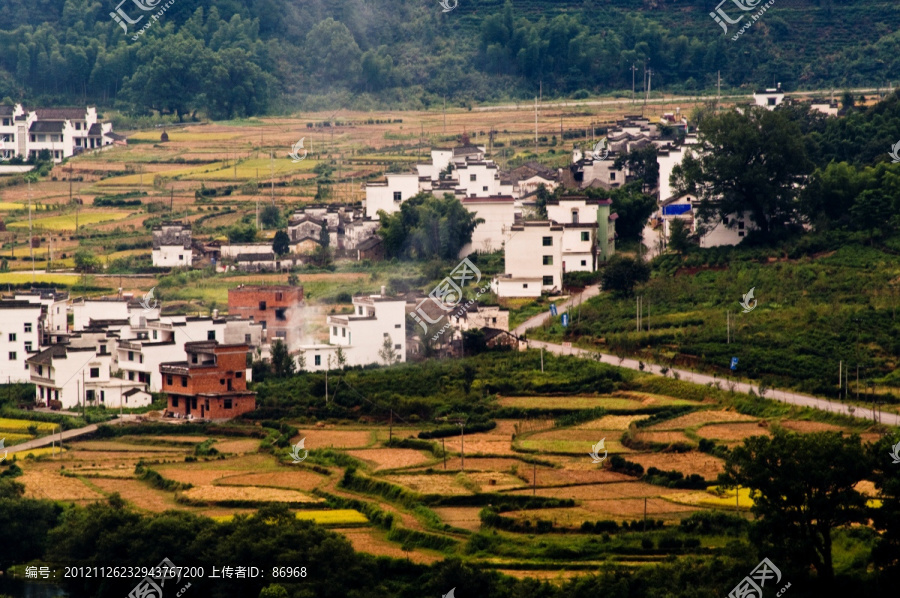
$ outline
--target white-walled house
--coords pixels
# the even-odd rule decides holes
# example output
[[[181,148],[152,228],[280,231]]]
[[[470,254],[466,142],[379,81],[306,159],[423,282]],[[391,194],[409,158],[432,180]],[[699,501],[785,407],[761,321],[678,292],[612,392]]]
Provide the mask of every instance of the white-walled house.
[[[52,345],[28,359],[31,376],[30,382],[36,385],[36,404],[49,407],[51,399],[61,401],[63,409],[72,409],[84,403],[94,406],[104,405],[111,408],[125,407],[125,394],[135,388],[143,389],[144,385],[131,382],[112,376],[114,354],[107,349],[107,344],[96,344],[95,338],[72,338],[72,343]],[[135,395],[129,402],[128,407],[140,407],[149,404],[149,395]]]
[[[73,317],[73,332],[82,331],[90,327],[91,319],[96,321],[103,320],[129,320],[130,316],[128,301],[116,298],[105,298],[85,299],[73,301],[72,307]]]
[[[26,292],[19,291],[14,294],[14,299],[18,301],[26,301],[44,306],[45,310],[42,319],[42,329],[43,337],[40,344],[49,344],[49,335],[54,334],[65,334],[68,330],[67,319],[69,294],[65,292],[58,292],[54,289],[34,289]]]
[[[467,162],[457,166],[454,173],[458,183],[457,188],[463,191],[465,197],[487,197],[501,195],[501,183],[498,166],[492,162]],[[509,185],[508,193],[513,187]]]
[[[298,352],[304,356],[304,369],[308,371],[328,369],[327,355],[332,355],[331,368],[337,367],[337,349],[340,348],[346,360],[346,366],[365,365],[384,362],[380,354],[387,339],[399,364],[406,361],[406,302],[404,298],[393,298],[382,293],[381,295],[357,296],[352,298],[353,314],[328,316],[329,345],[315,344],[300,346]]]
[[[772,110],[784,102],[785,98],[785,94],[782,90],[779,82],[775,88],[768,88],[755,91],[753,95],[755,105]]]
[[[419,174],[386,174],[386,181],[366,183],[366,198],[365,203],[367,219],[379,219],[378,212],[382,210],[389,214],[399,211],[401,203],[416,195],[419,191]]]
[[[511,196],[494,196],[490,197],[472,197],[462,198],[461,202],[465,208],[477,218],[485,219],[483,223],[477,225],[473,232],[471,242],[462,247],[459,253],[459,257],[464,257],[473,252],[492,252],[501,250],[512,226],[515,222],[515,199]]]
[[[740,215],[731,214],[723,218],[716,215],[708,221],[701,221],[698,216],[700,200],[696,195],[688,193],[673,197],[661,205],[659,215],[662,219],[663,227],[662,235],[665,243],[669,239],[671,232],[671,224],[676,219],[684,221],[691,233],[696,234],[698,230],[703,229],[704,234],[698,238],[699,246],[705,248],[726,245],[735,245],[741,242],[748,232],[755,229],[750,213],[746,212]]]
[[[94,149],[101,149],[115,144],[124,142],[124,138],[112,132],[112,123],[100,122],[95,107],[77,108],[23,108],[20,103],[13,106],[0,106],[0,139],[4,143],[0,150],[0,157],[7,159],[17,155],[25,159],[35,157],[43,150],[49,151],[54,161],[59,162],[82,151]]]
[[[192,263],[192,234],[190,225],[177,222],[169,222],[158,226],[154,226],[152,230],[152,264],[156,267],[190,267]]]
[[[427,163],[416,163],[417,173],[420,179],[425,179],[431,181],[435,181],[439,180],[441,172],[445,171],[452,160],[454,152],[452,148],[431,148],[431,161]]]
[[[551,221],[526,221],[511,227],[510,236],[506,243],[504,255],[505,273],[494,278],[491,284],[492,290],[499,297],[538,297],[544,292],[560,291],[562,287],[562,250],[563,226]]]
[[[40,326],[43,308],[39,303],[11,300],[13,301],[0,301],[0,383],[25,383],[30,382],[30,374],[27,358],[40,349]]]
[[[129,337],[120,339],[117,344],[117,368],[125,380],[148,385],[150,391],[159,392],[162,388],[162,377],[159,366],[162,363],[186,359],[187,355],[184,349],[184,343],[202,341],[217,341],[224,344],[226,337],[233,338],[237,335],[250,335],[251,340],[261,338],[262,324],[250,327],[249,322],[235,319],[229,320],[223,318],[175,316],[167,317],[162,320],[151,320],[131,329]],[[231,321],[234,333],[226,334]],[[247,336],[243,336],[239,341],[244,342]]]

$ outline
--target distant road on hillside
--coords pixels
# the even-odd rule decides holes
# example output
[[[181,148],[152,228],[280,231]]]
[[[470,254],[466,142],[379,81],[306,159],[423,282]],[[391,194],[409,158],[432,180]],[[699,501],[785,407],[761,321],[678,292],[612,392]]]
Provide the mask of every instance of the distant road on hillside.
[[[611,100],[559,100],[540,102],[538,108],[572,108],[586,106],[603,106],[631,104],[630,96]],[[525,101],[514,104],[503,104],[491,106],[481,106],[473,107],[472,111],[534,110],[534,101]],[[682,101],[687,102],[700,102],[715,99],[711,94],[701,96],[672,96],[661,98],[652,98],[647,101],[648,104],[670,103]],[[826,90],[802,91],[786,92],[790,96],[830,96],[831,92],[842,95],[845,90]],[[733,95],[724,95],[719,98],[724,101],[753,98],[752,93]],[[888,89],[871,88],[850,89],[853,94],[886,91]],[[645,103],[638,93],[633,107],[638,108]]]
[[[900,427],[900,415],[889,413],[881,413],[873,416],[873,408],[856,407],[853,415],[849,411],[849,406],[843,403],[772,388],[766,392],[765,398],[792,404],[846,415],[871,421],[877,420],[881,423]],[[558,355],[572,355],[592,359],[599,357],[600,362],[620,367],[641,371],[639,360],[627,358],[621,360],[616,356],[558,344],[528,339],[528,348],[544,349]],[[668,368],[668,375],[677,372],[681,380],[705,385],[718,383],[726,390],[731,390],[732,384],[735,392],[748,393],[758,391],[758,385],[725,379],[676,368]],[[599,294],[599,288],[595,285],[586,288],[584,293],[557,304],[558,313],[562,314],[571,306]],[[528,319],[512,332],[518,336],[543,324],[550,316],[548,311]],[[662,375],[661,366],[644,362],[643,372]]]

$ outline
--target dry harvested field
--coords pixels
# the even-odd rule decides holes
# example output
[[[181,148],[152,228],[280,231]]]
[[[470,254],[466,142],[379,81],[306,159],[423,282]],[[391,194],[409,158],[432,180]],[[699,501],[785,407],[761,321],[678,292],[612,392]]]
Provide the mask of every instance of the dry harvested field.
[[[495,570],[505,575],[519,579],[524,579],[529,578],[549,582],[559,581],[560,582],[579,576],[584,576],[587,572],[579,570],[530,570],[508,569],[497,569]]]
[[[394,484],[403,486],[415,492],[423,494],[460,495],[473,494],[464,484],[466,479],[464,472],[455,474],[422,474],[418,475],[408,474],[389,475],[382,478]]]
[[[740,442],[747,438],[757,435],[769,435],[772,433],[765,427],[763,427],[756,423],[739,423],[735,424],[712,424],[704,426],[698,429],[697,433],[700,437],[705,438],[728,442]]]
[[[656,497],[674,493],[683,492],[683,490],[671,489],[636,481],[627,481],[588,485],[544,488],[538,487],[535,494],[539,496],[546,496],[556,498],[569,498],[588,501],[633,498]],[[513,490],[511,494],[531,494],[531,488],[522,490]]]
[[[322,502],[322,500],[297,491],[249,486],[223,486],[201,485],[181,492],[181,496],[191,500],[211,503],[227,501],[281,502],[296,502],[313,503]]]
[[[694,451],[683,453],[641,453],[630,455],[628,459],[643,466],[645,470],[651,467],[655,467],[663,471],[676,470],[681,472],[686,476],[697,474],[708,480],[715,480],[718,474],[723,471],[723,461],[711,455]]]
[[[672,430],[673,431],[641,431],[635,434],[635,440],[641,442],[646,442],[664,444],[684,443],[695,444],[691,439],[686,436],[684,432]]]
[[[536,473],[537,486],[553,486],[608,483],[625,481],[632,479],[622,474],[616,473],[592,463],[590,458],[586,455],[585,460],[592,469],[582,469],[578,470],[541,467],[534,468],[530,466],[520,470],[528,479],[531,484],[532,473]]]
[[[519,478],[510,474],[495,472],[465,472],[465,479],[467,484],[477,486],[482,493],[493,492],[499,492],[516,488],[521,488],[525,486],[525,482]]]
[[[454,527],[465,529],[472,531],[479,531],[481,524],[479,513],[482,507],[437,507],[432,509],[440,518],[444,522]]]
[[[836,425],[822,422],[818,422],[797,420],[784,420],[779,422],[782,427],[795,432],[806,434],[810,433],[828,431],[826,432],[842,431],[847,432],[847,430]]]
[[[179,447],[165,446],[158,444],[132,443],[121,441],[114,441],[91,440],[87,441],[78,441],[71,446],[79,451],[92,451],[107,452],[111,451],[134,452],[150,452],[171,453],[173,454],[180,453],[184,454],[190,451],[187,447]]]
[[[222,439],[213,444],[213,448],[221,453],[240,454],[257,452],[260,441],[256,439],[242,439],[238,440],[228,439],[229,440]]]
[[[495,429],[487,432],[472,434],[466,434],[464,439],[466,456],[479,454],[484,455],[512,455],[516,454],[511,445],[512,432],[503,431],[499,425]],[[461,451],[463,440],[459,435],[443,439],[448,452],[457,453]]]
[[[387,556],[399,559],[404,559],[408,558],[413,562],[421,564],[430,564],[445,558],[438,553],[428,552],[421,550],[416,550],[407,552],[401,549],[400,545],[386,540],[383,532],[367,529],[350,528],[352,529],[337,529],[333,530],[345,536],[353,546],[354,550],[380,556]]]
[[[647,419],[649,415],[609,415],[573,427],[572,429],[579,430],[621,431],[627,430],[633,423]]]
[[[756,422],[757,418],[730,411],[714,410],[703,410],[694,412],[650,426],[648,430],[677,430],[697,427],[711,423],[740,422]]]
[[[184,506],[175,502],[173,493],[154,489],[144,482],[137,480],[103,479],[90,479],[91,483],[109,494],[116,492],[137,508],[153,512],[160,512],[171,509],[185,510]]]
[[[92,489],[79,479],[60,475],[51,471],[40,471],[27,466],[23,475],[15,480],[25,485],[25,497],[30,498],[68,501],[90,501],[102,499],[103,495]]]
[[[334,448],[338,449],[357,448],[364,448],[373,444],[373,430],[350,430],[326,427],[322,428],[300,429],[298,435],[291,440],[294,444],[302,438],[306,438],[304,445],[306,449]]]
[[[310,491],[326,482],[328,478],[312,471],[298,468],[292,471],[256,473],[247,473],[230,476],[221,477],[215,480],[215,485],[234,486],[249,486],[272,487],[306,491]]]
[[[374,463],[376,472],[378,470],[401,468],[414,466],[429,462],[433,457],[427,455],[423,452],[412,449],[386,448],[378,448],[374,449],[368,449],[347,451],[349,455],[368,462]]]
[[[472,457],[467,455],[465,461],[465,471],[480,471],[511,472],[511,468],[529,468],[532,466],[518,459],[508,458]],[[461,460],[457,457],[448,457],[446,470],[442,460],[427,467],[437,471],[460,471],[461,465]],[[409,472],[420,472],[425,470],[425,467],[410,469]]]

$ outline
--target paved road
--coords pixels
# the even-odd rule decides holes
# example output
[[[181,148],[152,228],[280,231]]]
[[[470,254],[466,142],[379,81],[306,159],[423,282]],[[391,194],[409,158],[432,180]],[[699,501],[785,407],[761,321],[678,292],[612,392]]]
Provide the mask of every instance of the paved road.
[[[818,398],[811,396],[771,388],[766,394],[765,398],[801,406],[809,407],[852,416],[873,421],[873,412],[871,408],[857,407],[852,415],[848,410],[848,406],[842,403]],[[574,355],[587,358],[596,359],[604,363],[635,370],[640,370],[639,360],[627,358],[621,361],[616,356],[540,341],[528,340],[529,348],[543,348],[556,354]],[[668,375],[677,372],[680,379],[698,384],[720,383],[722,389],[730,390],[733,383],[735,392],[749,393],[751,389],[756,393],[759,387],[743,382],[738,382],[680,369],[669,368]],[[880,423],[896,426],[900,425],[900,416],[889,413],[880,413]],[[645,362],[644,372],[662,375],[660,366]]]
[[[600,291],[599,285],[592,285],[585,288],[581,294],[573,295],[568,299],[563,302],[556,303],[559,314],[566,312],[568,308],[574,304],[583,302],[590,298],[599,295]],[[531,317],[511,332],[519,337],[529,329],[540,326],[551,317],[549,310]]]
[[[566,100],[539,102],[539,108],[550,108],[632,104],[630,96],[608,100]],[[525,101],[513,104],[507,104],[473,107],[473,111],[525,110],[534,111],[534,101]],[[714,100],[714,96],[707,95],[703,96],[670,96],[662,98],[651,98],[646,102],[652,104],[681,102],[702,102]],[[793,91],[788,93],[789,96],[815,96],[828,97],[832,90],[815,90],[813,91]],[[720,96],[721,100],[749,99],[753,97],[752,93]],[[888,93],[889,89],[879,88],[860,88],[851,90],[852,93],[870,93],[882,91]],[[644,103],[639,94],[634,105],[636,109]]]
[[[852,416],[873,421],[873,412],[871,408],[856,407],[854,414],[850,413],[846,404],[778,389],[771,389],[766,392],[765,397],[783,402]],[[622,360],[612,355],[535,340],[528,340],[529,348],[543,348],[556,354],[573,355],[593,359],[609,364],[640,371],[640,364],[638,360],[627,358]],[[687,370],[669,368],[667,374],[671,376],[676,371],[680,379],[698,384],[720,384],[722,389],[731,390],[733,383],[735,392],[749,393],[751,389],[758,393],[758,387],[745,382],[732,381]],[[597,285],[591,285],[580,295],[574,295],[557,307],[560,314],[573,304],[582,302],[601,293]],[[541,325],[550,317],[549,310],[531,318],[516,328],[513,333],[520,336],[530,329]],[[900,415],[889,413],[879,413],[880,422],[889,425],[900,426]],[[661,366],[644,362],[644,372],[662,375]]]
[[[56,433],[9,447],[8,448],[8,453],[13,453],[26,452],[38,448],[49,446],[53,443],[58,443],[60,438],[60,434]],[[62,433],[62,437],[65,446],[65,441],[74,438],[94,432],[98,429],[98,424],[92,424],[81,428],[64,431]],[[104,423],[111,425],[115,425],[125,423],[125,419],[118,418]]]

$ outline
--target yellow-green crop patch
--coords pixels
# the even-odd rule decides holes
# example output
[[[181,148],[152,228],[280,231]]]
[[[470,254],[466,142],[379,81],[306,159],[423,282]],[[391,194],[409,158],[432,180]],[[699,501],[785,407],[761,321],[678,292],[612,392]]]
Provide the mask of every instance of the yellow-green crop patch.
[[[70,230],[74,231],[76,227],[76,213],[68,214],[33,220],[33,227],[38,230],[42,229],[49,230]],[[78,227],[127,218],[131,214],[126,212],[120,212],[104,211],[102,212],[80,212],[77,216]],[[14,222],[7,225],[10,228],[28,228],[29,224],[27,220]]]
[[[23,209],[27,208],[27,204],[8,202],[0,202],[0,211],[9,211]]]
[[[4,418],[0,418],[0,433],[9,431],[12,432],[27,433],[28,427],[33,426],[40,432],[51,432],[57,429],[57,424],[27,420]]]
[[[361,513],[355,510],[349,509],[336,509],[334,510],[309,510],[297,511],[295,515],[297,519],[314,521],[316,523],[321,525],[341,527],[365,525],[369,524],[369,520]],[[234,515],[221,515],[219,516],[213,516],[212,519],[221,523],[230,521],[234,519]]]
[[[319,162],[314,160],[305,160],[295,163],[287,158],[278,158],[274,164],[274,174],[271,161],[267,159],[253,159],[240,162],[236,168],[232,165],[224,165],[219,169],[195,173],[183,176],[183,178],[193,180],[257,180],[264,181],[269,179],[273,176],[278,177],[299,173],[311,173],[313,169]]]

